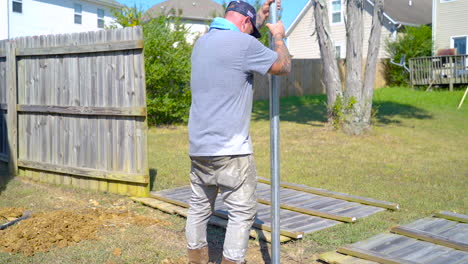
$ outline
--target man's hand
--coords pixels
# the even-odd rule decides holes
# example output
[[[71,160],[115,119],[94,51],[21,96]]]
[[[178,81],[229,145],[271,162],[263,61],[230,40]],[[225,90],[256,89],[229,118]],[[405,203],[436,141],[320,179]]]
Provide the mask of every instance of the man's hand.
[[[288,74],[291,70],[291,57],[287,48],[284,42],[285,33],[285,29],[282,21],[277,21],[279,22],[274,24],[268,23],[266,25],[270,31],[272,36],[272,40],[274,43],[274,50],[277,52],[278,56],[277,60],[273,64],[269,70],[269,73],[275,75],[281,75]]]
[[[257,12],[257,28],[260,28],[264,23],[269,16],[270,14],[270,6],[275,0],[265,0],[265,1],[262,5]],[[281,8],[281,0],[276,0],[276,2],[279,11]]]
[[[282,21],[279,21],[275,24],[267,23],[266,25],[274,39],[278,39],[276,38],[283,39],[285,36],[285,29],[283,24]]]

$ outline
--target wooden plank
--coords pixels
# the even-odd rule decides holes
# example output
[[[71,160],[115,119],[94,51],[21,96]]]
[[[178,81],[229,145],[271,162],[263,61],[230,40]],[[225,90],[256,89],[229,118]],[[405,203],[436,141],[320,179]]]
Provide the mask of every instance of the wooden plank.
[[[171,214],[178,214],[182,216],[187,217],[188,213],[188,209],[181,207],[168,203],[154,199],[150,198],[135,197],[131,197],[132,200],[139,202],[143,204],[162,211]],[[261,239],[271,243],[271,233],[267,231],[254,228],[252,228],[250,232],[250,236],[255,239]],[[228,221],[222,218],[216,216],[212,216],[209,221],[208,224],[221,227],[226,229]],[[284,236],[280,235],[280,242],[286,242],[291,240],[291,238]]]
[[[321,211],[297,207],[282,203],[280,203],[280,208],[302,213],[305,214],[317,216],[329,219],[331,219],[344,222],[355,222],[357,218],[353,217],[349,217],[332,214]],[[263,204],[270,205],[271,205],[271,202],[266,200],[260,199],[258,199],[258,202]]]
[[[399,258],[390,256],[385,254],[369,250],[362,249],[351,245],[347,245],[349,246],[342,247],[337,250],[340,253],[345,254],[364,259],[384,264],[420,264],[420,263]]]
[[[79,106],[69,106],[47,105],[17,105],[17,112],[30,113],[57,114],[77,115],[98,116],[134,116],[138,117],[142,116],[146,116],[146,107],[101,107]]]
[[[12,175],[17,175],[18,171],[17,148],[17,144],[18,140],[17,135],[17,113],[16,109],[17,99],[17,78],[16,51],[17,51],[16,47],[15,42],[8,42],[6,47],[7,67],[7,72],[6,81],[7,87],[8,117],[7,126],[8,134],[9,156],[9,170]]]
[[[381,207],[393,210],[399,210],[399,205],[395,203],[388,202],[364,197],[357,196],[336,192],[326,190],[307,186],[303,185],[287,183],[285,182],[281,182],[280,187],[287,188],[319,195],[324,196],[331,197],[348,201],[356,202],[360,203],[374,206]],[[258,181],[266,184],[270,184],[269,180],[258,176]]]
[[[179,200],[168,198],[164,196],[154,192],[151,192],[151,197],[162,201],[178,205],[187,208],[189,208],[189,204],[187,202],[183,202]],[[281,230],[280,233],[285,236],[297,239],[298,238],[302,238],[303,234],[303,232],[294,232],[286,230]],[[271,227],[263,222],[257,218],[256,218],[253,224],[254,227],[271,232]],[[226,219],[228,219],[228,213],[222,209],[227,210],[227,208],[223,208],[223,209],[216,208],[217,209],[213,214],[219,217]]]
[[[17,56],[34,56],[53,55],[78,54],[89,53],[110,52],[127,50],[140,49],[144,49],[143,40],[132,40],[128,41],[115,41],[103,43],[97,43],[89,45],[82,44],[65,46],[50,47],[38,48],[22,48],[17,50],[16,53]]]
[[[110,180],[120,182],[145,183],[148,183],[149,178],[147,175],[137,174],[126,174],[118,172],[112,172],[108,171],[85,168],[75,167],[60,165],[49,164],[41,162],[19,160],[18,163],[20,167],[25,168],[33,169],[45,172],[49,172],[69,174],[74,176],[87,177],[101,179]]]
[[[379,264],[376,262],[362,259],[347,255],[341,254],[335,251],[330,251],[332,252],[326,252],[319,255],[319,259],[330,264]]]
[[[0,110],[2,110],[6,112],[7,112],[8,108],[8,105],[4,103],[1,103],[0,106]]]
[[[466,215],[455,213],[447,211],[442,211],[440,212],[434,213],[435,218],[436,217],[443,218],[448,220],[457,221],[463,223],[468,223],[468,216]]]

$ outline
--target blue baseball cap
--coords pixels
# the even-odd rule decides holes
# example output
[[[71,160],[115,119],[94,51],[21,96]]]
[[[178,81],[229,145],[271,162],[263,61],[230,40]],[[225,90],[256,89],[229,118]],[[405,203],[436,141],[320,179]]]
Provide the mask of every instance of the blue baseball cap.
[[[249,17],[253,27],[253,32],[251,35],[257,38],[259,38],[262,36],[256,26],[256,11],[254,7],[249,4],[249,3],[238,0],[239,1],[231,1],[228,5],[226,9],[226,12],[230,11],[234,11]]]

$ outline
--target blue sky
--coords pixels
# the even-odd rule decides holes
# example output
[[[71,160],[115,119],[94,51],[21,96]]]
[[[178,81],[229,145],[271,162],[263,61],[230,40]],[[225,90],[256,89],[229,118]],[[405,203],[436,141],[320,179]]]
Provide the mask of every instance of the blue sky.
[[[296,17],[300,12],[309,0],[282,0],[282,4],[283,10],[282,17],[283,23],[285,24],[286,30],[290,26]],[[145,11],[152,6],[159,3],[163,2],[165,0],[116,0],[119,2],[128,6],[133,6],[135,3],[139,7],[141,6]],[[223,0],[213,0],[219,3],[223,3]],[[225,2],[229,2],[228,0]],[[191,1],[187,0],[185,1]]]

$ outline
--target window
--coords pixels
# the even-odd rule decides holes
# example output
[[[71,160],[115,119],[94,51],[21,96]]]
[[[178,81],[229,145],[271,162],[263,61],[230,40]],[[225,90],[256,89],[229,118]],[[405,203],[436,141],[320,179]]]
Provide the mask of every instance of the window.
[[[345,44],[342,42],[339,42],[335,43],[335,53],[336,59],[344,59],[346,57]]]
[[[341,46],[337,45],[339,46],[335,46],[335,50],[336,54],[335,54],[337,59],[340,59],[341,57]]]
[[[100,28],[104,28],[104,10],[102,9],[97,9],[97,17],[98,15],[97,23],[97,27]]]
[[[332,24],[337,24],[342,22],[343,20],[343,9],[341,0],[331,0],[332,5],[331,12],[331,16]]]
[[[82,24],[82,5],[80,4],[76,4],[75,2],[74,7],[74,23],[77,24]]]
[[[16,13],[23,13],[22,10],[22,0],[13,0],[12,3],[12,11]]]
[[[462,55],[468,54],[467,45],[467,40],[468,36],[462,36],[458,37],[452,37],[451,42],[451,47],[456,49],[457,50],[457,54]]]

